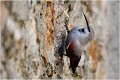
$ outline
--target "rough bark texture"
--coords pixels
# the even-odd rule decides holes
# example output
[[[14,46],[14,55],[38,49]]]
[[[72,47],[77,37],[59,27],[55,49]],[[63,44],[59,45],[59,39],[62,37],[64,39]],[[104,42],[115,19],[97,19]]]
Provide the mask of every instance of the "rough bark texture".
[[[118,46],[119,40],[119,11],[118,13],[119,7],[119,1],[75,1],[63,0],[65,1],[57,0],[54,1],[52,0],[39,1],[35,0],[31,0],[27,1],[10,1],[0,2],[0,20],[1,35],[0,40],[1,44],[0,51],[0,78],[3,79],[7,78],[28,79],[83,79],[118,79],[119,77],[119,44]],[[64,53],[65,55],[65,41],[67,33],[65,26],[66,23],[69,29],[75,26],[79,26],[81,27],[86,25],[83,15],[83,11],[87,17],[90,24],[93,28],[95,32],[95,36],[94,40],[89,43],[82,55],[81,60],[78,66],[75,74],[72,74],[71,69],[69,69],[70,62],[68,57],[61,55]]]

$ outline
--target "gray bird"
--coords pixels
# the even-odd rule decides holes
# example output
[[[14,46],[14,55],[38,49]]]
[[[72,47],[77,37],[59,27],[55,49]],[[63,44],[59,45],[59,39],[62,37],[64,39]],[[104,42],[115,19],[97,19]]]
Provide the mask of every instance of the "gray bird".
[[[73,75],[75,73],[76,69],[81,58],[82,53],[85,47],[88,43],[89,42],[94,38],[94,31],[92,27],[90,27],[87,19],[84,13],[82,14],[84,15],[86,22],[87,26],[83,28],[81,28],[77,26],[76,26],[69,31],[68,30],[68,35],[66,41],[66,47],[65,45],[66,49],[66,54],[70,59],[70,66],[72,69]]]

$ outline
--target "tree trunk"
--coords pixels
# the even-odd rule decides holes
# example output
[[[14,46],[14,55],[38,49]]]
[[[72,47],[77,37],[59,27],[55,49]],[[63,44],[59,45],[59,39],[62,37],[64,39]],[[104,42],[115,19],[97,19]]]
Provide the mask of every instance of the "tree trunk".
[[[119,77],[119,67],[118,56],[113,57],[112,59],[113,54],[118,55],[119,53],[118,54],[119,49],[117,44],[116,43],[113,47],[113,42],[118,43],[118,30],[119,26],[117,22],[118,22],[118,14],[115,8],[119,7],[118,6],[118,2],[106,1],[70,1],[66,0],[62,1],[58,0],[49,0],[41,1],[33,0],[30,0],[26,1],[1,1],[0,11],[1,27],[1,37],[0,60],[1,58],[0,65],[0,78],[3,79],[7,78],[10,79],[16,78],[17,79],[102,79],[109,78],[118,79]],[[84,13],[87,17],[88,21],[95,32],[95,36],[94,40],[90,42],[83,53],[75,74],[74,75],[69,67],[70,63],[70,62],[68,57],[62,54],[66,54],[65,49],[65,44],[67,33],[67,29],[66,31],[65,25],[68,26],[69,30],[73,28],[74,26],[78,26],[82,27],[86,26],[85,20],[82,13]],[[116,14],[115,16],[111,13],[115,12]],[[115,68],[114,64],[110,64],[115,62]],[[111,23],[113,19],[114,23]],[[113,73],[113,76],[111,76],[111,73]],[[112,4],[114,8],[111,7]],[[113,67],[115,70],[112,70]],[[113,49],[116,48],[116,50]]]

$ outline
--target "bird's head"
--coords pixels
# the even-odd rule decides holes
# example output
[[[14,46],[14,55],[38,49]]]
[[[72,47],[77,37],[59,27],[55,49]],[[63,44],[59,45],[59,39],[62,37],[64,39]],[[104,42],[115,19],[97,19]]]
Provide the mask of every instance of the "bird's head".
[[[85,18],[86,22],[86,25],[87,23],[86,27],[83,28],[77,27],[74,28],[75,32],[77,35],[77,39],[79,39],[82,44],[86,44],[94,38],[94,31],[92,27],[90,27],[87,19],[84,13],[83,14]]]

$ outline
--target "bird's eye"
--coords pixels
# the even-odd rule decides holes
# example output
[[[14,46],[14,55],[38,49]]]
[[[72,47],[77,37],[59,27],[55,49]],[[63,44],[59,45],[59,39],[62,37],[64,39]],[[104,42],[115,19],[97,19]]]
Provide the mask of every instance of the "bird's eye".
[[[83,27],[82,29],[77,29],[80,31],[78,32],[82,32],[85,33],[85,29]]]

